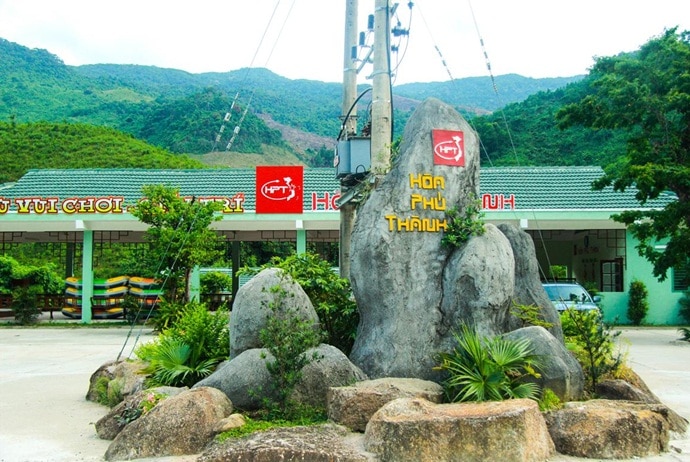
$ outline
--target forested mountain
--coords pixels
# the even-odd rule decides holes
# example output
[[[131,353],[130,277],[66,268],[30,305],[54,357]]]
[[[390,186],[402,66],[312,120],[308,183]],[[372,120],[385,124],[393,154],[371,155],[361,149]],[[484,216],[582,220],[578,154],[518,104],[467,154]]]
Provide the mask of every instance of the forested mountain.
[[[626,152],[626,135],[623,131],[603,129],[595,130],[578,127],[562,130],[557,127],[555,115],[559,109],[565,105],[579,100],[586,94],[591,92],[590,86],[591,78],[587,77],[583,80],[553,91],[539,92],[518,103],[511,104],[489,115],[473,118],[471,123],[480,135],[482,146],[482,164],[495,166],[508,165],[598,165],[603,167],[612,164]]]
[[[292,80],[281,77],[265,69],[252,68],[222,73],[193,74],[173,69],[163,69],[151,66],[102,64],[68,67],[56,56],[45,50],[30,49],[0,38],[0,81],[5,83],[0,86],[0,120],[13,119],[16,123],[42,121],[76,122],[111,127],[175,153],[207,153],[213,149],[224,150],[236,125],[242,126],[231,147],[232,152],[262,154],[268,150],[284,152],[285,156],[313,165],[328,165],[331,150],[340,129],[342,85],[308,80]],[[508,103],[518,102],[537,92],[558,89],[569,83],[581,80],[582,76],[554,79],[531,79],[515,75],[496,76],[497,95],[489,77],[480,77],[444,82],[407,84],[394,87],[395,133],[399,137],[408,117],[420,101],[432,96],[454,105],[468,117],[490,113]],[[360,106],[360,121],[366,120],[368,99],[363,97]],[[223,121],[236,97],[236,103],[228,121]],[[299,144],[289,134],[304,133]],[[218,143],[215,139],[222,125],[225,130]]]

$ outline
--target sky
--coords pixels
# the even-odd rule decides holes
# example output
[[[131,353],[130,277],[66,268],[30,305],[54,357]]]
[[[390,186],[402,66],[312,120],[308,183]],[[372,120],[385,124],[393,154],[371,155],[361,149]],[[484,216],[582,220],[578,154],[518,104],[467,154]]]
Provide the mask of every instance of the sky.
[[[264,67],[286,78],[339,82],[343,81],[345,0],[0,0],[0,37],[27,47],[46,49],[69,65],[114,63],[147,65],[184,70],[191,73],[224,72],[251,67]],[[395,84],[444,81],[453,78],[513,74],[534,78],[575,76],[587,73],[596,58],[636,50],[651,38],[672,27],[690,31],[690,0],[657,0],[650,2],[633,0],[416,0],[410,10],[407,2],[400,2],[393,20],[409,31],[407,39],[399,43],[400,51],[391,55]],[[374,13],[375,0],[358,0],[359,29],[366,32],[367,16]],[[370,82],[372,65],[365,65],[357,76],[360,83]],[[372,45],[373,34],[368,34],[367,44]]]

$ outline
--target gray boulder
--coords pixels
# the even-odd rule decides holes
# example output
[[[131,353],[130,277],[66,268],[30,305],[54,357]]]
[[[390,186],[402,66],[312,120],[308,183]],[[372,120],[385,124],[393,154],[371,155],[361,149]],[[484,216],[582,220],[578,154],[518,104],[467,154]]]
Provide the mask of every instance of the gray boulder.
[[[266,367],[266,361],[274,359],[267,349],[248,349],[225,363],[209,376],[196,383],[192,388],[211,387],[221,390],[232,402],[235,407],[242,410],[255,410],[261,408],[263,398],[275,399],[275,393],[273,393],[272,378]]]
[[[549,388],[559,397],[562,402],[578,400],[582,398],[584,387],[584,375],[581,365],[562,343],[543,327],[532,326],[505,333],[502,337],[516,341],[528,338],[534,354],[538,356],[541,366],[539,370],[541,378],[527,377],[526,380],[536,382],[542,389]]]
[[[123,428],[107,449],[105,456],[105,460],[129,460],[139,458],[194,454],[199,453],[213,439],[215,423],[231,414],[233,410],[232,404],[225,394],[213,388],[205,387],[186,391],[162,401],[149,412]]]
[[[450,106],[430,97],[419,106],[407,123],[399,154],[390,169],[359,207],[351,236],[351,283],[360,314],[357,336],[349,358],[370,377],[411,377],[437,381],[443,378],[433,369],[435,353],[450,350],[454,345],[453,333],[464,323],[475,329],[480,335],[501,335],[524,325],[511,312],[514,303],[535,304],[540,307],[544,320],[553,323],[552,332],[562,343],[563,338],[558,316],[541,286],[534,247],[528,235],[511,225],[497,227],[486,223],[484,235],[473,236],[457,247],[442,246],[444,234],[448,232],[448,212],[455,210],[461,220],[479,196],[479,142],[476,134],[465,120]],[[464,140],[464,165],[450,165],[437,161],[442,148],[453,149],[452,145],[443,143],[433,146],[435,129],[455,132],[456,140]]]
[[[533,240],[526,232],[511,224],[498,224],[498,229],[504,234],[510,243],[514,256],[515,268],[514,272],[515,278],[513,301],[518,304],[525,305],[534,305],[539,308],[540,318],[552,325],[547,330],[563,344],[564,340],[559,314],[548,297],[540,281],[540,273]],[[523,323],[515,318],[511,323],[510,330],[523,327]]]
[[[624,380],[616,379],[608,379],[597,382],[595,393],[600,399],[632,401],[649,404],[652,409],[662,415],[668,421],[671,432],[681,437],[685,434],[688,428],[688,420],[663,404],[659,398],[651,391],[637,374],[630,370],[634,384]]]
[[[456,250],[449,258],[443,275],[444,298],[441,304],[446,335],[441,340],[439,348],[447,352],[454,345],[453,338],[447,333],[463,323],[474,328],[481,336],[494,336],[507,331],[514,285],[514,257],[509,241],[494,225],[486,224],[484,234],[470,239],[465,246]]]
[[[380,379],[361,381],[348,386],[334,387],[330,388],[328,395],[328,416],[331,421],[345,426],[354,431],[363,432],[371,417],[377,411],[387,403],[399,398],[421,398],[434,403],[442,403],[444,392],[442,386],[432,381],[410,378],[382,378]]]
[[[123,399],[144,389],[144,385],[145,375],[140,372],[147,366],[140,361],[133,361],[121,360],[104,363],[91,375],[89,383],[89,388],[87,392],[86,399],[92,401],[98,401],[99,397],[98,384],[101,379],[108,380],[108,394],[111,396],[119,395]]]
[[[365,431],[365,448],[378,456],[381,461],[453,462],[516,461],[522,462],[547,460],[554,453],[554,446],[536,402],[531,400],[512,400],[477,403],[434,404],[422,399],[401,398],[390,402],[373,415]]]
[[[273,378],[265,365],[274,359],[267,349],[252,349],[244,352],[223,365],[212,374],[196,384],[192,387],[214,387],[224,392],[236,408],[244,410],[255,410],[261,408],[265,399],[275,400],[278,396],[273,386]],[[302,376],[296,385],[291,396],[296,402],[317,406],[326,407],[327,395],[330,387],[347,385],[359,380],[364,380],[368,377],[358,368],[338,349],[329,345],[323,344],[318,347],[309,350],[305,353],[310,361],[301,371]]]
[[[140,405],[147,398],[150,393],[155,393],[159,395],[164,395],[164,399],[178,394],[189,389],[186,387],[182,388],[170,387],[158,387],[150,389],[144,390],[128,396],[116,406],[111,408],[109,412],[95,423],[96,432],[99,438],[107,440],[113,440],[122,429],[129,423],[140,417]]]
[[[262,347],[259,336],[260,331],[266,327],[266,323],[269,316],[277,316],[281,317],[294,316],[318,326],[319,319],[309,298],[300,285],[281,269],[277,268],[269,268],[263,270],[239,289],[236,295],[229,323],[230,339],[230,358],[234,358],[245,350]]]
[[[290,398],[298,402],[325,408],[327,404],[327,397],[330,388],[348,385],[368,378],[362,371],[349,360],[347,356],[338,349],[330,345],[323,344],[306,352],[308,358],[313,358],[301,371],[301,377]]]

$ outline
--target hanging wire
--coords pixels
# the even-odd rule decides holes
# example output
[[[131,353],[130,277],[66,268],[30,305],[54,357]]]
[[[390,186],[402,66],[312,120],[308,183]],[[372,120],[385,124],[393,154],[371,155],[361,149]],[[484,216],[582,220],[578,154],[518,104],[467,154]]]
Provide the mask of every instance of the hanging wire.
[[[278,8],[280,1],[278,1],[272,13],[249,67],[245,73],[242,81],[246,80],[249,73],[254,63]],[[229,122],[232,116],[233,110],[239,98],[239,90],[235,95],[230,108],[224,117],[223,122],[216,137],[213,150],[215,151],[217,144],[221,140],[222,134],[225,130],[225,123]],[[188,240],[189,233],[185,233],[185,237],[182,242],[174,259],[171,267],[168,271],[164,280],[161,286],[165,287]],[[226,148],[228,151],[236,137],[245,118],[254,95],[255,90],[253,90],[243,113]],[[144,325],[150,318],[159,299],[157,296],[146,315],[144,322],[140,328],[128,357],[130,356],[137,344],[143,331]],[[266,62],[267,65],[274,51],[279,38],[283,31],[288,18],[295,4],[295,0],[291,4],[287,15],[274,42]],[[122,347],[117,357],[117,361],[121,357],[129,341],[135,325],[138,320],[138,312],[131,324],[129,331]],[[169,243],[159,264],[155,274],[160,274],[163,263],[170,250],[171,243]],[[202,208],[199,208],[192,221],[189,226],[189,230],[193,226]],[[183,217],[180,220],[175,228],[176,231],[183,223]],[[142,300],[140,307],[143,307],[144,303]],[[191,202],[194,203],[194,197]]]
[[[170,277],[174,270],[182,251],[184,250],[189,237],[190,233],[186,232],[176,255],[171,266],[166,272],[166,276],[161,284],[161,287],[166,287]],[[134,350],[142,334],[144,327],[151,317],[156,306],[159,301],[158,294],[146,314],[138,332],[129,354],[127,357],[129,358]],[[139,321],[139,310],[130,324],[130,328],[120,351],[115,361],[119,361],[128,343],[137,321]],[[170,241],[158,265],[154,274],[160,274],[164,262],[169,252],[173,241]],[[199,207],[187,229],[188,231],[192,229],[203,207]],[[180,227],[184,222],[184,217],[181,216],[175,228],[176,233]],[[140,309],[144,307],[145,301],[142,300],[139,307]],[[193,196],[191,204],[194,204],[195,200]]]
[[[484,41],[482,36],[470,0],[468,2],[473,22],[480,44],[490,78],[493,90],[498,102],[500,114],[509,139],[511,149],[516,161],[516,165],[520,166],[520,164],[511,131],[503,108],[505,105],[498,89]],[[443,66],[447,73],[453,86],[457,84],[443,55],[439,47],[437,46],[429,27],[420,8],[418,7],[419,13],[430,37]],[[547,251],[544,237],[534,210],[532,210],[532,214],[538,236],[544,252],[549,268],[551,267],[551,263],[548,251]],[[483,143],[479,140],[481,150],[485,155],[489,165],[493,167],[491,159]],[[539,270],[543,278],[546,279],[546,274],[540,264]],[[470,125],[476,131],[474,124],[470,121]],[[514,216],[517,218],[517,213],[513,211]]]
[[[240,88],[248,78],[249,73],[252,68],[275,17],[277,11],[280,5],[280,0],[279,0],[275,6],[250,63],[240,83]],[[228,111],[226,113],[214,140],[212,151],[215,151],[222,138],[226,124],[230,122],[232,115],[240,94],[239,90],[235,96]],[[254,94],[254,89],[246,106],[243,114],[233,130],[233,134],[230,141],[226,146],[226,151],[229,151],[235,139],[241,128]],[[290,6],[287,14],[284,20],[279,33],[272,47],[266,62],[267,65],[288,19],[295,4],[295,0],[293,0]]]
[[[499,103],[501,117],[508,135],[510,146],[516,162],[516,165],[520,166],[520,161],[518,157],[511,130],[504,110],[505,104],[499,94],[486,48],[481,34],[478,25],[472,6],[471,0],[468,0],[468,3],[474,24],[486,62],[487,69],[489,73],[494,91]],[[549,270],[552,266],[539,220],[536,217],[536,212],[532,209],[532,218],[537,229],[536,229],[547,263]],[[539,265],[539,270],[543,279],[547,279],[547,275],[541,265]]]

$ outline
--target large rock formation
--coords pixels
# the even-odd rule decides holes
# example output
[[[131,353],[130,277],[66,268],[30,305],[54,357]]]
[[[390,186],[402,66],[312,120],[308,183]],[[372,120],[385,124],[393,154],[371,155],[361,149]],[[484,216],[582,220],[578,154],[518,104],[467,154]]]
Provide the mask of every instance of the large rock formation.
[[[541,290],[534,247],[529,246],[530,236],[511,225],[500,228],[487,224],[483,235],[475,236],[456,249],[441,245],[448,211],[456,209],[461,217],[478,200],[479,162],[478,137],[465,120],[451,107],[435,99],[429,99],[417,108],[406,126],[399,155],[390,170],[359,208],[352,236],[351,282],[360,313],[360,325],[350,358],[371,377],[410,377],[438,380],[438,374],[433,369],[435,352],[449,350],[453,344],[452,331],[465,322],[484,335],[501,334],[522,326],[511,313],[513,302],[540,306],[541,318],[554,323],[551,332],[562,342],[562,333],[557,312]],[[439,142],[438,129],[452,141]],[[450,159],[448,152],[458,154]]]
[[[290,317],[295,316],[317,329],[321,327],[319,319],[310,300],[300,285],[280,268],[269,268],[262,271],[238,291],[230,322],[230,360],[218,368],[215,372],[192,387],[212,387],[222,390],[237,408],[244,410],[254,410],[263,407],[265,399],[277,400],[277,393],[274,387],[274,379],[265,365],[275,360],[267,348],[261,348],[260,331],[266,327],[268,316]],[[311,360],[300,372],[301,376],[292,393],[291,399],[300,403],[325,407],[329,387],[347,385],[357,381],[365,380],[369,377],[352,363],[346,355],[333,346],[322,344],[304,353]]]

